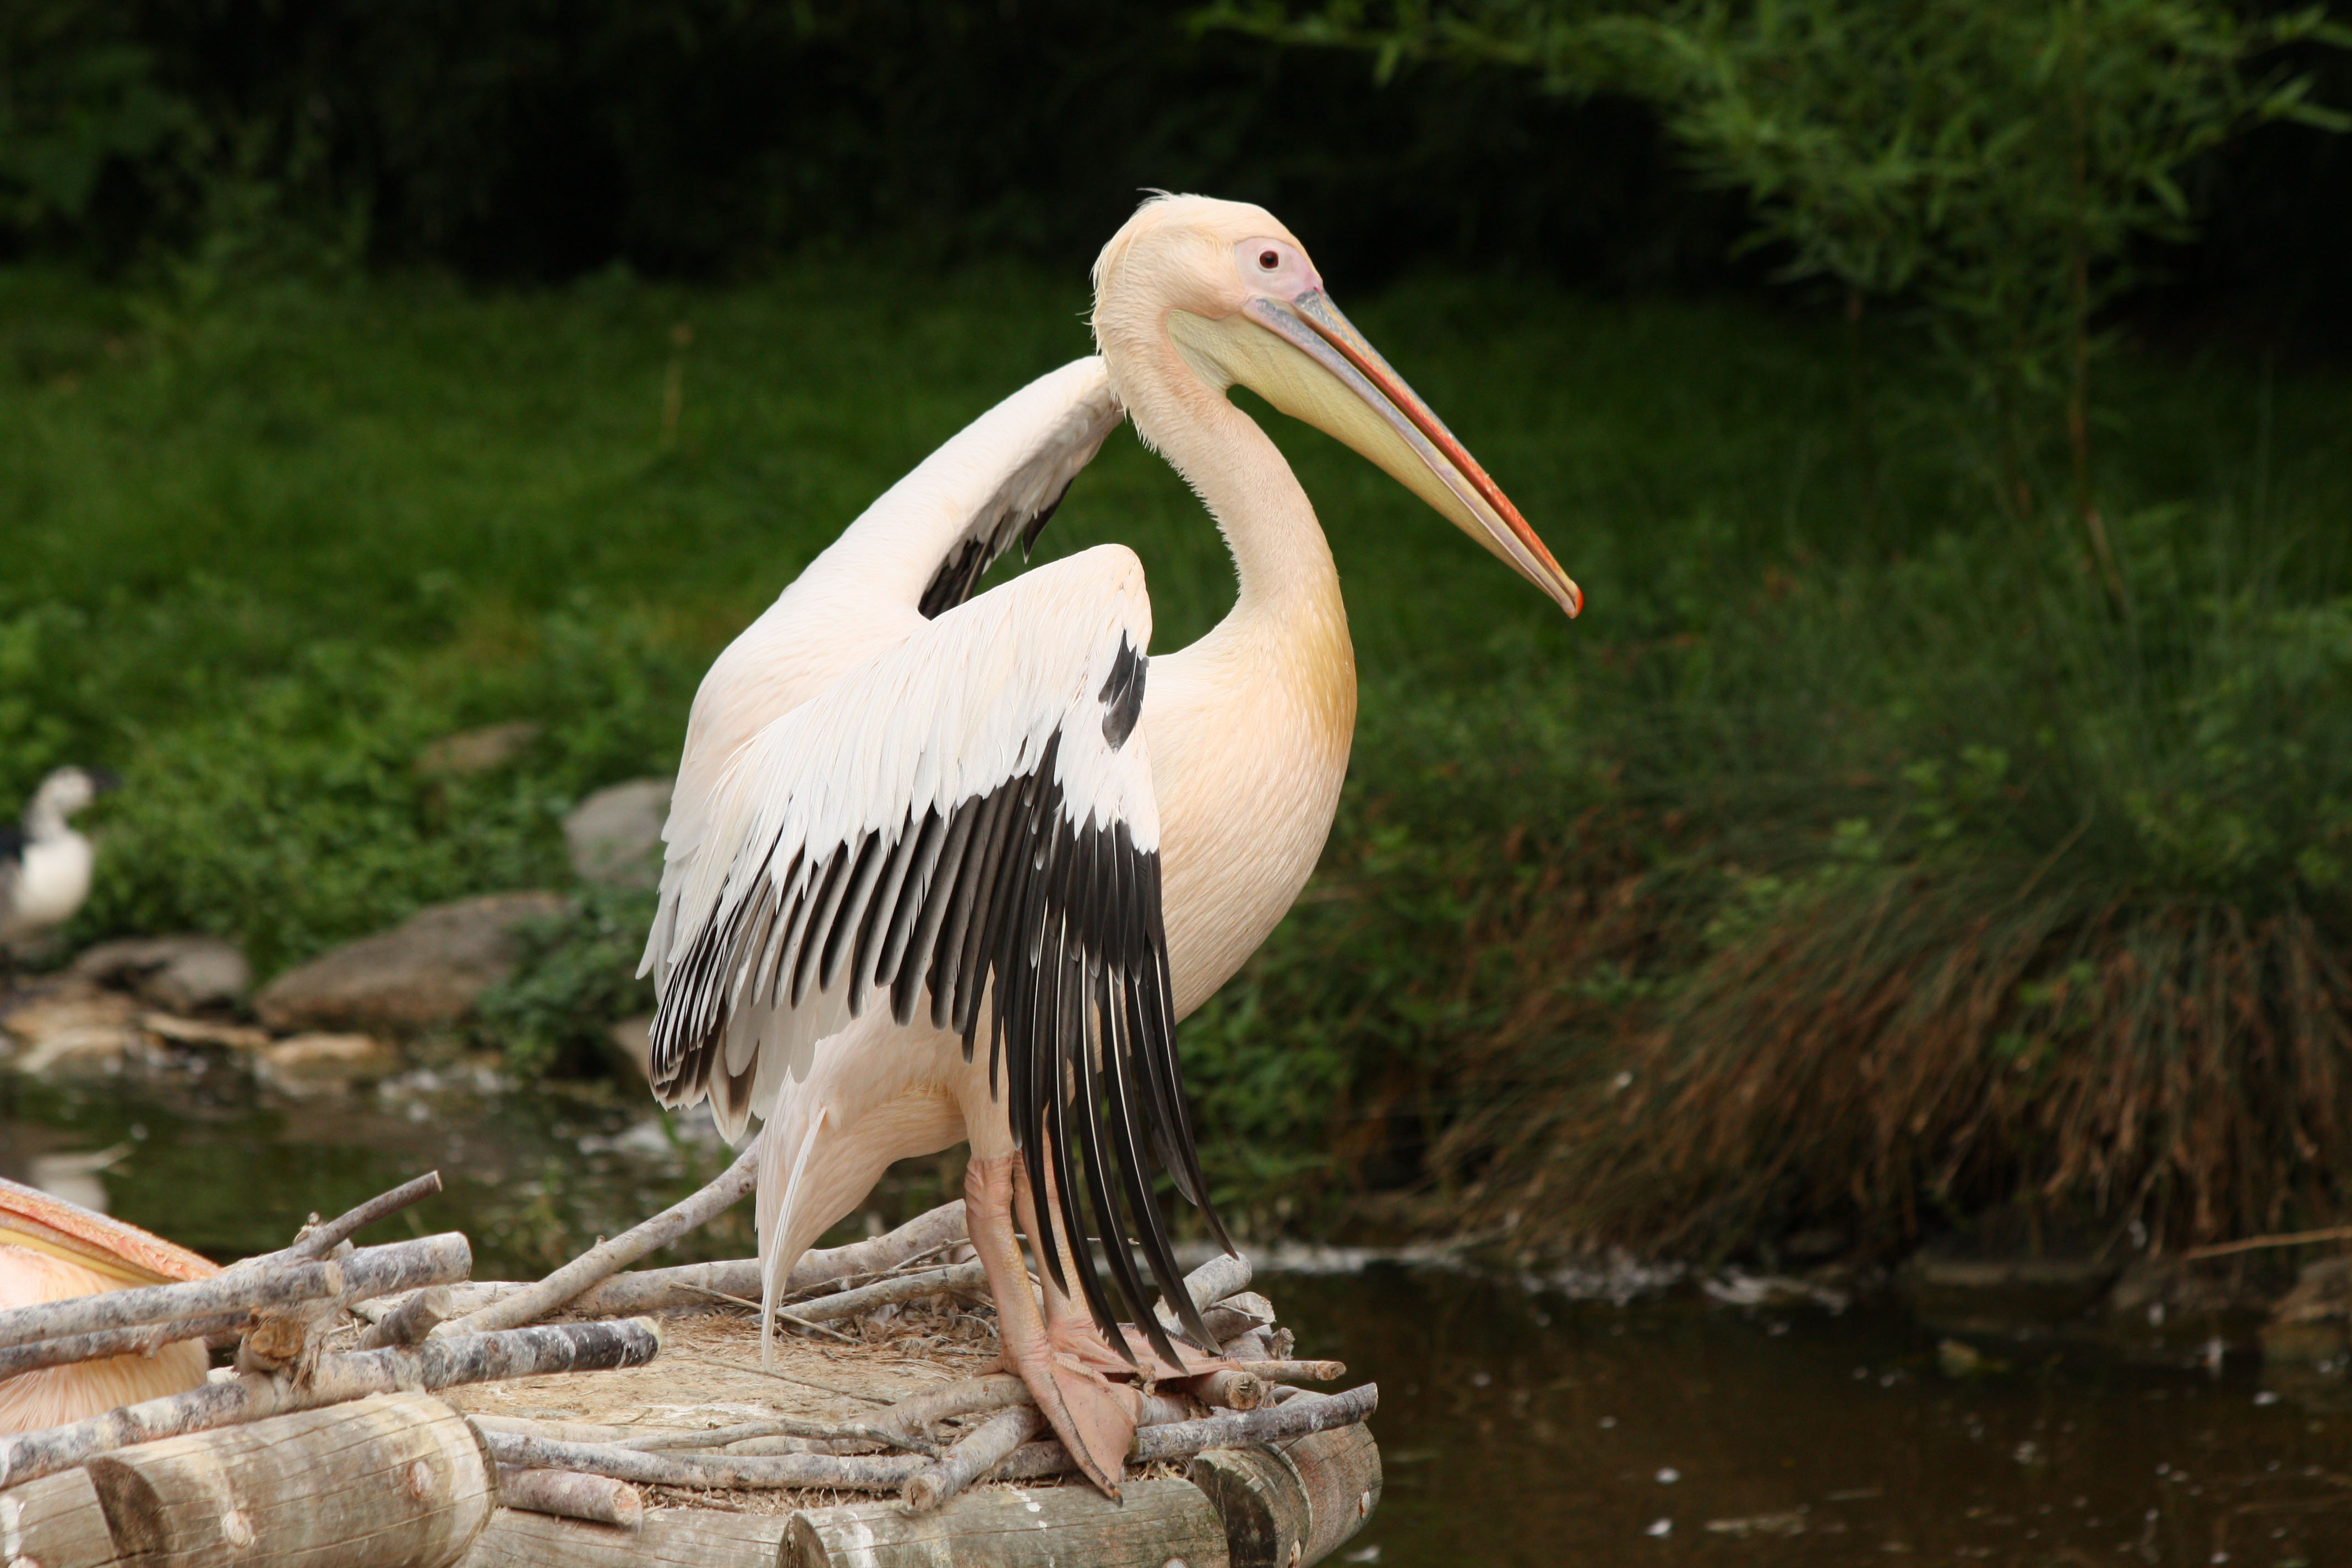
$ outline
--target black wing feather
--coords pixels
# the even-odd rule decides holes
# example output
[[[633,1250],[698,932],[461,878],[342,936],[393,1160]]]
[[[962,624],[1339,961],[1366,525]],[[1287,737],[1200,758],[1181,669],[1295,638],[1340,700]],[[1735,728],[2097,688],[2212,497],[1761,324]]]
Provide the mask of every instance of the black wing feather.
[[[984,514],[975,521],[974,531],[959,539],[938,567],[918,603],[919,612],[930,620],[967,601],[990,567],[1017,541],[1025,563],[1038,538],[1067,494],[1067,482],[1059,492],[1033,513],[1023,513],[1008,506],[993,515]]]

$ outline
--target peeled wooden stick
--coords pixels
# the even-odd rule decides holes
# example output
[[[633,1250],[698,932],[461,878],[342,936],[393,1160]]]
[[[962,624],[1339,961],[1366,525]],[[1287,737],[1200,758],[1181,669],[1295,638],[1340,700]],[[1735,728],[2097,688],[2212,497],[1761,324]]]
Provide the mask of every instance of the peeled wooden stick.
[[[1220,1415],[1184,1422],[1139,1427],[1130,1460],[1138,1464],[1183,1458],[1211,1447],[1244,1447],[1288,1439],[1365,1420],[1378,1406],[1377,1384],[1367,1384],[1336,1396],[1305,1395],[1244,1414]],[[1002,1480],[1034,1479],[1062,1473],[1075,1468],[1060,1442],[1050,1440],[1027,1444],[1008,1456],[993,1475]]]
[[[414,1345],[422,1342],[440,1322],[451,1316],[451,1292],[446,1285],[435,1285],[412,1293],[394,1310],[366,1329],[357,1345],[361,1349]]]
[[[983,1288],[987,1279],[982,1264],[975,1261],[941,1269],[884,1279],[871,1284],[793,1303],[791,1316],[811,1322],[833,1321],[887,1305],[948,1291],[972,1291]]]
[[[761,1140],[756,1136],[723,1174],[698,1191],[618,1237],[601,1243],[532,1286],[434,1330],[436,1336],[492,1331],[530,1322],[562,1308],[620,1269],[706,1223],[755,1187]]]
[[[19,1372],[125,1354],[151,1354],[163,1344],[220,1333],[234,1334],[248,1319],[245,1310],[166,1322],[64,1336],[0,1349],[0,1377]]]
[[[1266,1384],[1307,1382],[1326,1383],[1341,1381],[1348,1374],[1345,1363],[1336,1361],[1265,1360],[1241,1362],[1240,1366],[1242,1371],[1255,1375]]]
[[[502,1466],[499,1469],[499,1500],[506,1507],[607,1524],[635,1530],[642,1524],[645,1505],[635,1488],[622,1480],[581,1472],[549,1469],[521,1469]]]
[[[766,1457],[645,1452],[611,1446],[568,1443],[487,1430],[484,1436],[499,1465],[579,1470],[646,1484],[696,1488],[801,1489],[881,1491],[900,1490],[932,1466],[919,1456],[856,1456],[802,1454]],[[1283,1440],[1361,1421],[1377,1407],[1377,1386],[1367,1384],[1336,1396],[1301,1395],[1278,1407],[1139,1427],[1132,1459],[1138,1463],[1187,1457],[1206,1447],[1252,1445]],[[1024,1442],[997,1462],[992,1473],[997,1479],[1027,1479],[1065,1473],[1076,1468],[1059,1441]],[[1024,1414],[1034,1416],[1034,1408],[1015,1407],[990,1423]]]
[[[307,1230],[281,1251],[242,1260],[236,1268],[320,1259],[362,1228],[443,1191],[443,1182],[436,1170],[370,1199],[334,1219]]]
[[[908,1478],[901,1489],[909,1512],[928,1512],[940,1506],[1045,1428],[1046,1422],[1041,1412],[1034,1405],[1017,1405],[1003,1410],[962,1437],[944,1457]]]
[[[874,1424],[905,1436],[927,1436],[932,1425],[953,1416],[997,1410],[1030,1402],[1032,1396],[1021,1378],[1008,1372],[953,1381],[907,1397],[878,1414]]]
[[[595,1316],[625,1316],[673,1307],[707,1305],[712,1294],[758,1300],[762,1289],[758,1258],[741,1258],[617,1273],[569,1303],[571,1311]],[[961,1199],[929,1211],[887,1234],[840,1247],[810,1251],[793,1268],[783,1289],[788,1298],[838,1280],[887,1272],[910,1259],[965,1239],[964,1205]],[[529,1281],[476,1281],[456,1294],[462,1315],[536,1287]]]
[[[501,1466],[580,1470],[638,1483],[697,1488],[791,1489],[822,1488],[846,1490],[895,1490],[929,1461],[919,1455],[847,1456],[819,1454],[745,1457],[654,1452],[609,1446],[565,1443],[499,1432],[484,1432],[492,1453]]]
[[[0,1489],[79,1465],[93,1456],[140,1443],[340,1403],[373,1394],[421,1390],[562,1372],[604,1370],[643,1364],[658,1352],[659,1332],[653,1321],[640,1320],[559,1325],[429,1342],[418,1347],[369,1351],[321,1357],[308,1381],[243,1373],[192,1391],[122,1407],[79,1423],[0,1438]]]
[[[355,1300],[463,1278],[471,1270],[470,1246],[461,1233],[447,1234],[359,1250],[343,1258],[267,1268],[236,1268],[204,1280],[110,1291],[0,1312],[0,1348],[115,1329],[331,1298]]]
[[[614,1446],[645,1451],[667,1451],[723,1447],[735,1443],[779,1436],[830,1442],[865,1443],[936,1455],[940,1447],[926,1432],[905,1436],[894,1429],[854,1422],[831,1423],[791,1417],[775,1417],[704,1431],[670,1431],[622,1438]]]

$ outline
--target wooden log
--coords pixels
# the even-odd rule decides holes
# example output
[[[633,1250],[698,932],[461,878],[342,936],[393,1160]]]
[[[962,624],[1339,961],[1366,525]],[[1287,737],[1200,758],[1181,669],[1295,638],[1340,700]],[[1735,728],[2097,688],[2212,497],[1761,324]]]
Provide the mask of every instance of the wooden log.
[[[499,1500],[505,1507],[635,1530],[641,1525],[644,1512],[642,1498],[635,1487],[614,1479],[571,1471],[499,1468]]]
[[[82,1469],[74,1469],[0,1492],[0,1562],[11,1568],[29,1563],[43,1568],[110,1568],[120,1558],[89,1475]]]
[[[1201,1490],[1181,1479],[1131,1481],[1115,1503],[1088,1487],[993,1488],[965,1494],[937,1512],[910,1517],[898,1502],[862,1503],[802,1510],[791,1516],[779,1568],[1162,1568],[1173,1562],[1193,1568],[1223,1568],[1228,1562],[1222,1522]]]
[[[425,1389],[560,1372],[604,1370],[645,1364],[659,1351],[659,1331],[650,1320],[553,1325],[320,1358],[307,1383],[283,1376],[240,1374],[192,1391],[122,1407],[67,1426],[0,1438],[0,1485],[16,1484],[80,1464],[93,1456],[155,1440],[341,1403],[375,1394]]]
[[[687,1198],[617,1237],[600,1243],[530,1287],[435,1329],[436,1335],[487,1332],[527,1324],[561,1309],[627,1265],[708,1222],[753,1189],[757,1180],[761,1139],[756,1135],[721,1175]]]
[[[1244,1412],[1258,1409],[1266,1400],[1266,1384],[1252,1369],[1244,1368],[1211,1373],[1187,1381],[1193,1393],[1202,1403],[1213,1406]]]
[[[1270,1446],[1209,1449],[1192,1458],[1186,1476],[1211,1499],[1223,1522],[1233,1568],[1303,1568],[1324,1560],[1360,1529],[1378,1504],[1382,1480],[1377,1447],[1366,1426],[1357,1423]]]
[[[933,1511],[992,1469],[997,1463],[1046,1427],[1044,1415],[1034,1405],[1016,1405],[999,1412],[961,1438],[940,1460],[909,1477],[901,1490],[908,1509],[916,1513]]]
[[[722,1512],[711,1510],[649,1510],[635,1531],[520,1510],[500,1509],[494,1514],[463,1563],[463,1568],[775,1568],[789,1520],[787,1515]]]
[[[364,1332],[358,1343],[361,1350],[421,1344],[437,1325],[452,1315],[452,1300],[448,1286],[431,1286],[410,1294],[397,1309],[381,1318]]]
[[[184,1568],[299,1564],[304,1568],[448,1568],[463,1556],[496,1506],[495,1480],[473,1430],[453,1408],[427,1394],[402,1394],[376,1396],[215,1432],[179,1436],[91,1459],[86,1468],[112,1538],[125,1558]]]
[[[1255,1330],[1270,1326],[1275,1320],[1275,1310],[1270,1301],[1261,1294],[1245,1290],[1228,1297],[1203,1310],[1204,1324],[1222,1345]]]
[[[232,1268],[205,1280],[116,1290],[0,1311],[0,1347],[20,1346],[39,1341],[326,1299],[352,1300],[464,1278],[471,1270],[471,1247],[462,1233],[448,1234],[359,1250],[345,1258],[258,1269]]]

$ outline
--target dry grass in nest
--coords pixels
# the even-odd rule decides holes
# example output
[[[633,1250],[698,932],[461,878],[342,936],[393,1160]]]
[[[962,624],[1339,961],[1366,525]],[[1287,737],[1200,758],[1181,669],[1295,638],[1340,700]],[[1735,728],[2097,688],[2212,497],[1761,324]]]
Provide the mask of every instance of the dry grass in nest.
[[[1533,1028],[1515,1049],[1523,1091],[1502,1109],[1458,1127],[1444,1153],[1490,1156],[1454,1216],[1473,1227],[1506,1226],[1528,1245],[1603,1245],[1721,1257],[1803,1226],[1832,1224],[1874,1248],[1906,1246],[1965,1216],[2019,1200],[2041,1212],[2116,1227],[2135,1219],[2176,1246],[2344,1218],[2352,1162],[2352,969],[2345,943],[2307,913],[2291,909],[2258,918],[2222,904],[2097,898],[2079,889],[1989,896],[1984,885],[1872,868],[1786,907],[1726,943],[1617,1051],[1566,1057]]]

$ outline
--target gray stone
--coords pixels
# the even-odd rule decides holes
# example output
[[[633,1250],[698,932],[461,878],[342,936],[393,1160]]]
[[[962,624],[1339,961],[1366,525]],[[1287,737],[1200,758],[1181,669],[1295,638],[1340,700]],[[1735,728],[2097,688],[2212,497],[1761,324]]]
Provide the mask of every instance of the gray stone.
[[[378,1079],[396,1075],[404,1065],[399,1054],[370,1035],[341,1033],[306,1033],[272,1043],[258,1053],[261,1073],[275,1087],[296,1095],[341,1090],[356,1081]]]
[[[394,929],[339,947],[277,977],[255,999],[262,1022],[278,1031],[378,1031],[396,1036],[443,1027],[462,1017],[482,993],[509,976],[517,960],[516,931],[527,922],[563,914],[570,901],[555,892],[535,891],[488,895],[427,908]]]
[[[180,1015],[235,1006],[243,1001],[251,985],[251,971],[241,950],[232,942],[206,934],[112,940],[87,949],[75,960],[71,973],[103,984],[130,992],[159,1010]]]
[[[659,883],[662,851],[661,835],[668,812],[674,780],[663,777],[634,780],[598,791],[581,802],[562,823],[573,869],[583,881],[605,887],[650,889]]]

